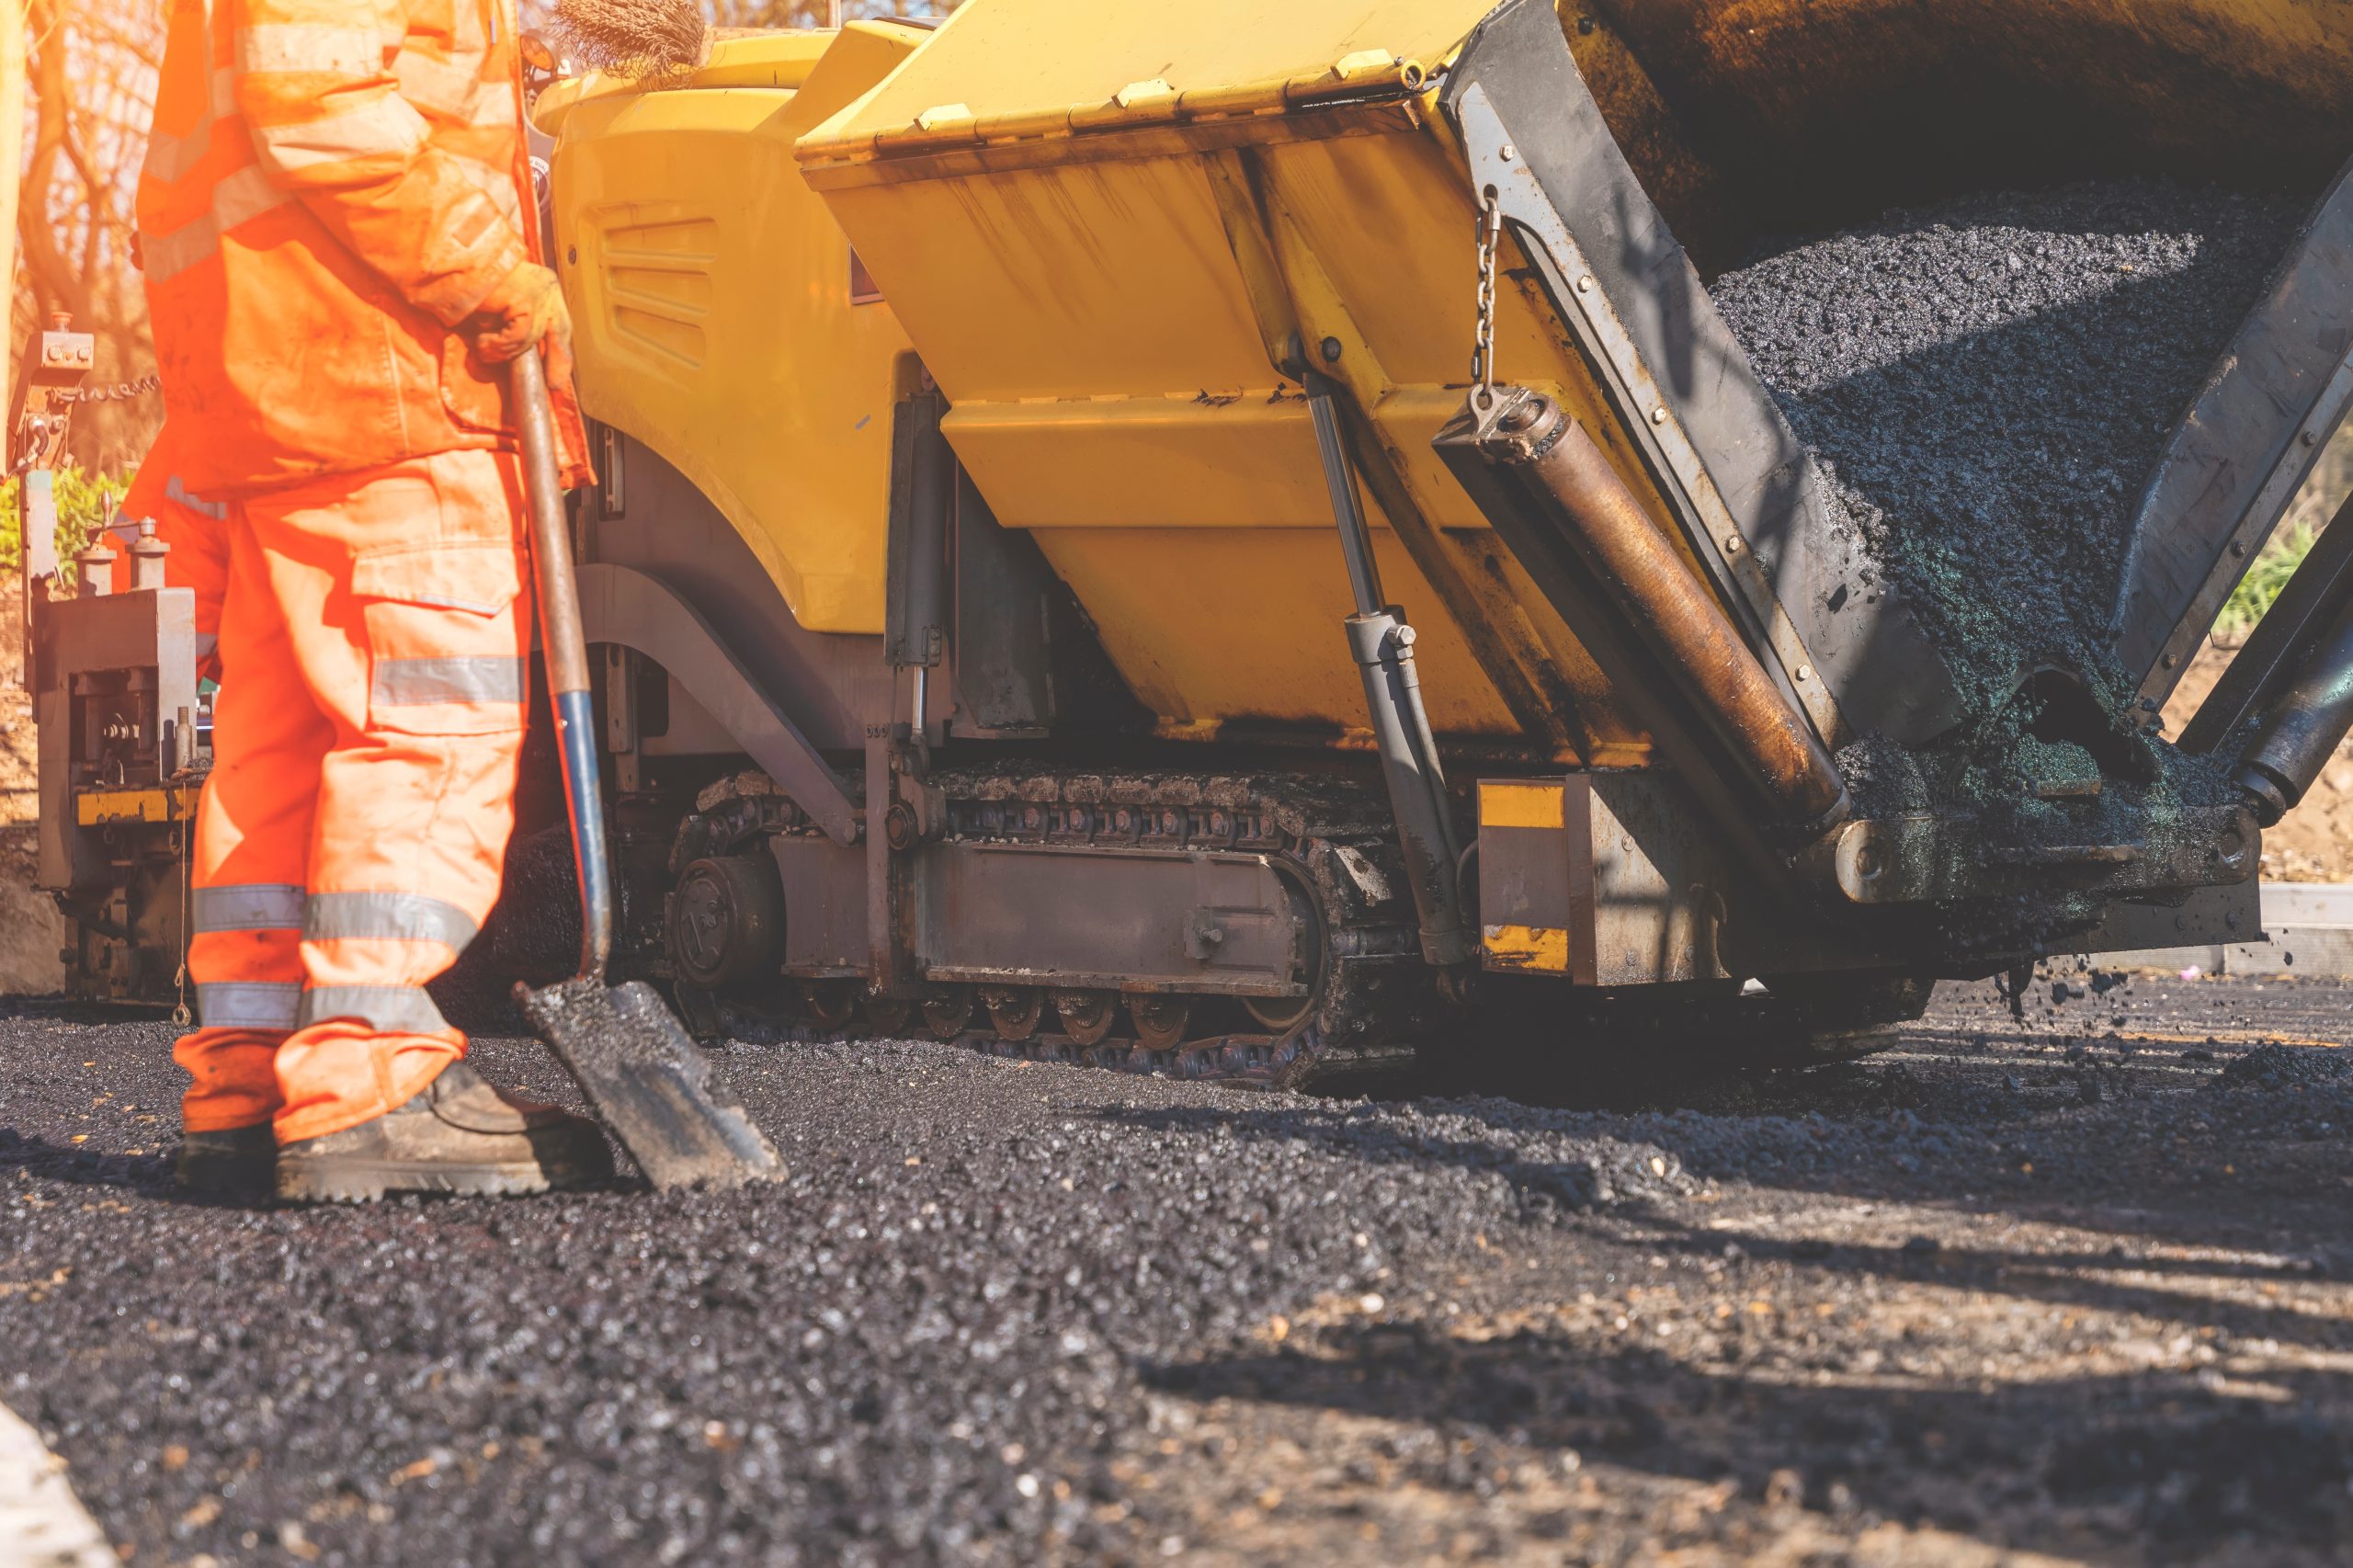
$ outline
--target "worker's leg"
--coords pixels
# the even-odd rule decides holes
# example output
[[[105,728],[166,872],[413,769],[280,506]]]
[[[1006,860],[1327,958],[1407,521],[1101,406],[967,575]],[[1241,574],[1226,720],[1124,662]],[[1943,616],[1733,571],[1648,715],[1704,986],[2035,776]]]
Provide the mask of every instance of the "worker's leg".
[[[468,1072],[447,1074],[465,1051],[465,1038],[444,1021],[424,988],[471,940],[497,895],[525,717],[529,625],[519,529],[520,494],[512,459],[461,451],[254,497],[248,509],[301,681],[335,732],[319,767],[301,955],[305,980],[297,1029],[278,1052],[281,1188],[298,1196],[368,1196],[388,1185],[504,1189],[546,1184],[540,1176],[506,1170],[535,1159],[522,1122]],[[339,1165],[329,1189],[286,1185],[297,1149],[306,1162],[347,1154],[367,1166],[361,1180]],[[468,1146],[467,1130],[518,1147]],[[469,1165],[473,1174],[445,1182],[433,1167]],[[441,1096],[472,1107],[427,1116]],[[494,1165],[507,1174],[475,1177]]]
[[[295,676],[288,636],[249,531],[234,519],[217,525],[228,545],[220,623],[224,663],[235,673],[216,698],[213,767],[199,800],[191,870],[189,971],[196,987],[199,1028],[176,1043],[174,1056],[193,1080],[183,1099],[183,1177],[195,1186],[233,1187],[267,1181],[275,1147],[267,1131],[282,1101],[274,1062],[278,1047],[295,1026],[304,975],[299,948],[305,908],[313,800],[333,730]]]

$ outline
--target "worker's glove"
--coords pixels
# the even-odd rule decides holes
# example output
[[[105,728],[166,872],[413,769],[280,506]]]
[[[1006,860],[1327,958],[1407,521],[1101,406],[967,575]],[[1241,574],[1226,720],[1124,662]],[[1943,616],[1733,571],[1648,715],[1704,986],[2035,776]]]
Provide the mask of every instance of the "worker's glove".
[[[551,340],[555,349],[568,354],[572,329],[560,281],[553,270],[529,261],[516,267],[459,327],[481,359],[493,364],[509,361],[543,339]]]

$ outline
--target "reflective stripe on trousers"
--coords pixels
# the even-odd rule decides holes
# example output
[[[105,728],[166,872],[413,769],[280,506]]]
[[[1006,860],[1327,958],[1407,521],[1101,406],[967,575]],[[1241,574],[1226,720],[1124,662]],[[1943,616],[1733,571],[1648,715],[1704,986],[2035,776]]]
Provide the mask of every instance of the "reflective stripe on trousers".
[[[438,1034],[450,1028],[423,986],[343,984],[312,987],[301,993],[296,1028],[307,1029],[318,1024],[345,1019],[357,1021],[381,1034]]]
[[[263,930],[302,929],[305,925],[306,892],[301,887],[281,884],[250,883],[194,888],[191,897],[192,929],[197,934]]]
[[[381,659],[375,664],[369,699],[375,705],[392,707],[483,702],[521,702],[528,697],[528,664],[524,659],[494,656],[443,656]]]
[[[475,922],[454,904],[425,894],[392,892],[349,892],[312,894],[301,924],[308,941],[326,941],[348,938],[381,938],[438,941],[449,949],[453,955],[463,951],[478,933]]]
[[[299,1027],[299,1017],[303,1002],[303,986],[298,983],[217,982],[196,985],[199,1022],[205,1029],[252,1029],[290,1032]]]

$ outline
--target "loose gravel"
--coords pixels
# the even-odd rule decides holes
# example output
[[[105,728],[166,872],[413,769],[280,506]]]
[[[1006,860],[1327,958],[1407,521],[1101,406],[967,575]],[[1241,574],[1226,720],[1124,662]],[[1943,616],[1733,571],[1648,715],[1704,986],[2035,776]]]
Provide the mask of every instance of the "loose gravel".
[[[2022,1028],[1987,986],[1951,987],[1889,1056],[1808,1074],[1594,1079],[1608,1103],[1554,1109],[1494,1097],[1381,1104],[1255,1094],[994,1060],[914,1043],[729,1050],[722,1064],[793,1166],[783,1187],[716,1197],[609,1191],[539,1201],[438,1200],[307,1211],[182,1199],[167,1184],[177,1086],[165,1028],[30,1009],[0,1024],[0,1400],[39,1427],[130,1562],[595,1563],[1394,1561],[1986,1562],[2029,1551],[2109,1561],[2328,1562],[2353,1541],[2353,1227],[2352,1086],[2335,1067],[2353,989],[2047,973]],[[557,1091],[545,1054],[521,1041],[485,1041],[477,1056],[494,1078]]]
[[[1831,511],[1912,605],[1953,665],[1972,714],[1992,712],[2027,666],[2048,658],[2097,676],[2122,563],[2127,522],[2163,444],[2278,264],[2307,204],[2295,199],[2144,180],[1969,197],[1941,206],[1893,211],[1874,224],[1778,247],[1713,282],[1713,299],[1800,437],[1818,457]]]

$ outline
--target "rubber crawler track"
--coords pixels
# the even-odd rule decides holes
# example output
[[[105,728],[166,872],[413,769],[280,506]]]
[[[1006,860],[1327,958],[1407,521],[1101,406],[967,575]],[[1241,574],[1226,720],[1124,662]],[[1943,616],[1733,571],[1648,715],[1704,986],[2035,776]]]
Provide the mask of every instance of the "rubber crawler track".
[[[1190,998],[1200,1030],[1164,1048],[1119,1033],[1087,1044],[1043,1028],[1016,1040],[985,1025],[943,1031],[910,1005],[863,997],[856,982],[779,982],[750,992],[714,996],[677,984],[681,1007],[699,1032],[789,1040],[841,1040],[911,1034],[951,1040],[996,1056],[1211,1081],[1323,1090],[1364,1088],[1404,1075],[1415,1063],[1415,1044],[1448,1009],[1419,955],[1416,925],[1386,802],[1377,789],[1324,775],[1224,777],[1147,773],[1117,775],[1014,768],[943,770],[927,780],[943,796],[948,842],[1100,846],[1180,857],[1201,849],[1263,854],[1290,874],[1314,907],[1321,955],[1311,1012],[1283,1031],[1213,1027],[1248,1018],[1230,997]],[[680,828],[669,868],[674,876],[700,856],[738,852],[768,835],[815,833],[763,775],[751,771],[708,788]],[[971,1002],[973,987],[950,988]]]

